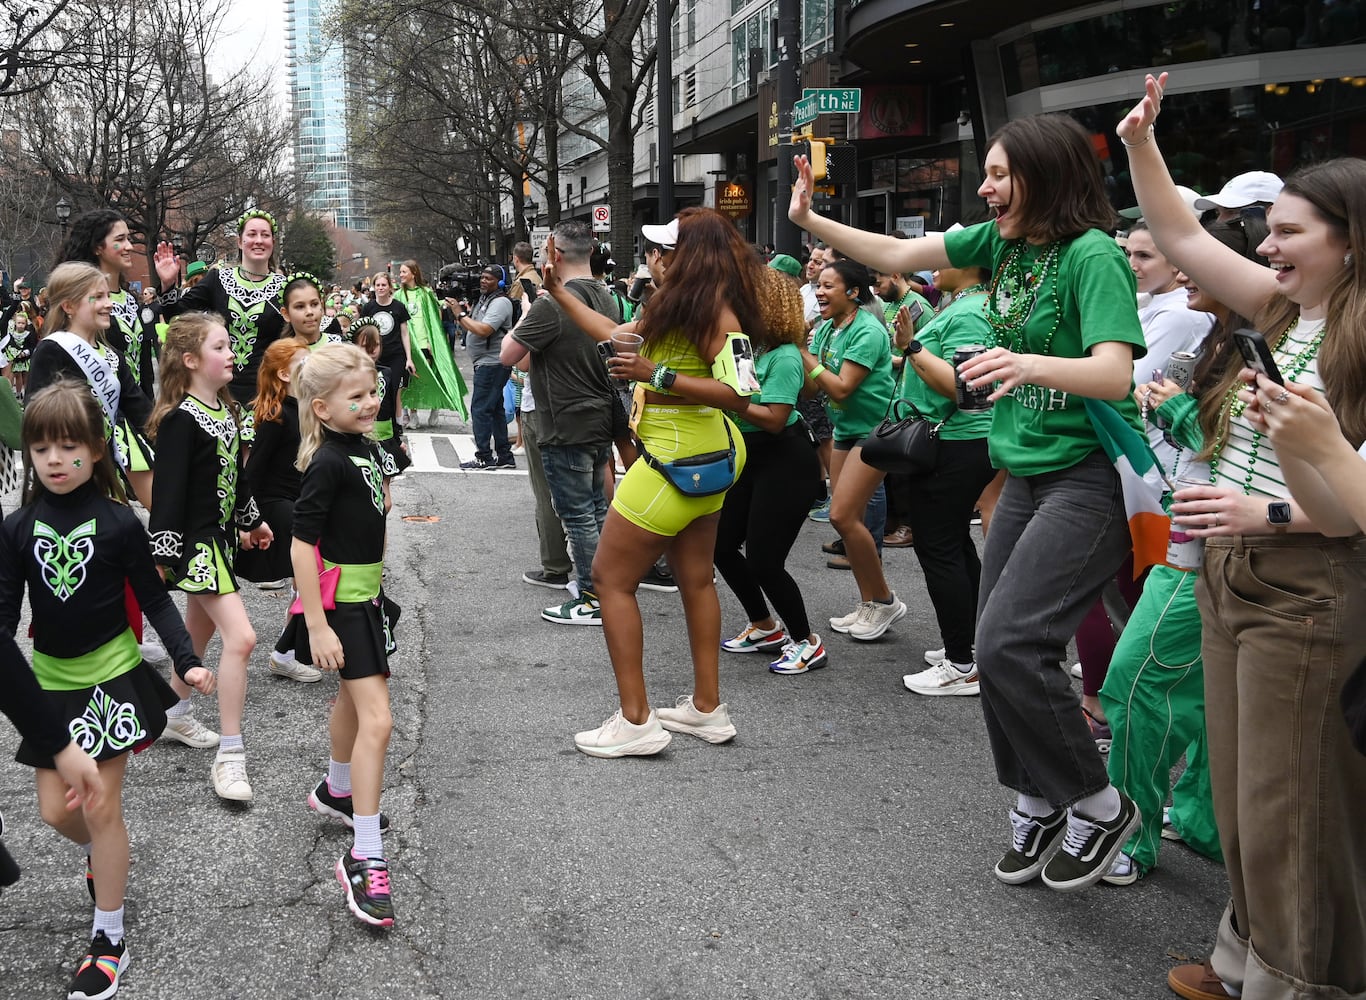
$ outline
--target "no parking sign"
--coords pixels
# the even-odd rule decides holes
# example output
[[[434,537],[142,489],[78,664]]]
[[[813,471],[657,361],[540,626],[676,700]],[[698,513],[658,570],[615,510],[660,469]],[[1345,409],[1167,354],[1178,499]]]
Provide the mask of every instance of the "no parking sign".
[[[610,221],[611,213],[609,205],[595,205],[592,211],[592,230],[595,232],[611,232],[611,227]]]

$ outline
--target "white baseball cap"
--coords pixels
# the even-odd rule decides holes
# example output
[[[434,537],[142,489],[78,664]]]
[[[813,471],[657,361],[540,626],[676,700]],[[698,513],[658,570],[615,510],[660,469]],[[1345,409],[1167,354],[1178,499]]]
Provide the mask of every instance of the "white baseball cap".
[[[1273,173],[1262,171],[1253,171],[1237,175],[1230,179],[1217,194],[1198,199],[1194,206],[1202,211],[1213,208],[1236,209],[1259,203],[1270,203],[1275,201],[1283,187],[1283,180]]]
[[[664,225],[643,225],[641,231],[644,238],[666,249],[673,249],[678,243],[678,220],[674,218]]]

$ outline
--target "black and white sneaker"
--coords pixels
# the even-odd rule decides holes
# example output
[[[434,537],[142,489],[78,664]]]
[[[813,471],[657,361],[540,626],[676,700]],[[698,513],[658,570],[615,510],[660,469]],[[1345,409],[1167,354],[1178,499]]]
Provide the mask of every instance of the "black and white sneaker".
[[[489,471],[494,469],[495,465],[492,461],[478,457],[473,459],[460,463],[460,469],[467,471]]]
[[[639,582],[639,589],[668,593],[677,593],[679,589],[673,575],[666,567],[656,562]]]
[[[999,880],[1012,885],[1024,884],[1038,876],[1054,853],[1066,829],[1066,811],[1058,810],[1047,816],[1036,818],[1012,808],[1009,815],[1012,828],[1012,846],[997,864],[994,871]]]
[[[353,800],[351,795],[336,795],[331,792],[327,778],[325,776],[310,793],[307,800],[310,808],[321,815],[341,821],[348,829],[354,829],[354,817]],[[390,822],[388,817],[381,812],[380,817],[380,830],[385,833],[389,828]]]
[[[1047,886],[1058,891],[1076,891],[1093,885],[1109,873],[1115,860],[1130,837],[1140,826],[1141,816],[1134,802],[1123,791],[1119,791],[1120,809],[1115,819],[1107,822],[1100,822],[1081,815],[1073,809],[1068,814],[1065,836],[1061,847],[1045,865],[1041,876]]]

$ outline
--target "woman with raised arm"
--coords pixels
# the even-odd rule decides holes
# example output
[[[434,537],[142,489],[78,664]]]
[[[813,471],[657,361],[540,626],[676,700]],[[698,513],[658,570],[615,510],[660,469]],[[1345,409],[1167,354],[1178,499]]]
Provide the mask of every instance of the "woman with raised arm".
[[[1184,208],[1159,153],[1154,126],[1168,76],[1146,78],[1146,95],[1116,128],[1128,152],[1135,191],[1154,238],[1168,258],[1201,287],[1241,315],[1253,317],[1283,378],[1300,384],[1296,392],[1231,367],[1216,388],[1224,403],[1203,428],[1212,484],[1180,491],[1172,510],[1187,532],[1207,538],[1197,597],[1202,615],[1211,788],[1232,894],[1209,962],[1172,969],[1168,982],[1178,994],[1198,1000],[1240,995],[1251,1000],[1366,994],[1366,914],[1359,901],[1366,872],[1366,759],[1354,752],[1338,702],[1342,682],[1366,654],[1366,544],[1349,509],[1314,471],[1284,461],[1253,417],[1293,403],[1305,391],[1321,391],[1340,415],[1347,442],[1358,449],[1366,438],[1366,265],[1354,251],[1366,244],[1366,161],[1333,159],[1292,174],[1268,214],[1269,234],[1258,250],[1272,265],[1266,269],[1216,242]]]
[[[985,313],[995,345],[959,367],[957,375],[973,388],[995,387],[988,443],[993,464],[1009,472],[984,550],[976,646],[981,699],[999,781],[1018,794],[1010,813],[1013,841],[994,871],[1007,884],[1023,884],[1040,875],[1049,887],[1063,891],[1088,887],[1103,876],[1140,819],[1131,800],[1112,786],[1062,664],[1069,639],[1131,548],[1118,473],[1103,451],[1084,399],[1108,400],[1137,432],[1141,426],[1131,390],[1134,359],[1146,351],[1137,316],[1135,280],[1122,253],[1108,233],[1116,218],[1105,196],[1100,167],[1086,131],[1065,115],[1043,115],[1010,122],[989,140],[981,188],[995,219],[952,233],[905,240],[853,230],[811,212],[811,166],[799,156],[789,215],[821,240],[882,271],[910,272],[946,267],[991,269]]]

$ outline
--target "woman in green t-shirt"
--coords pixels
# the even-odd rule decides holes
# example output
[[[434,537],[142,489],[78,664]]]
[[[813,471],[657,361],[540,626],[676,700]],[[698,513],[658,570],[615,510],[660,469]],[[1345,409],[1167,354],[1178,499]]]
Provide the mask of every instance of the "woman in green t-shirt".
[[[906,515],[942,639],[944,650],[927,653],[929,668],[903,677],[904,687],[920,695],[978,695],[979,685],[973,650],[981,572],[981,565],[972,535],[971,515],[978,498],[995,474],[986,445],[991,412],[958,410],[952,359],[957,348],[990,343],[994,335],[984,316],[989,271],[975,268],[943,268],[935,273],[935,287],[954,296],[952,302],[915,333],[908,310],[899,312],[895,320],[899,337],[910,338],[897,397],[908,401],[926,419],[941,425],[936,465],[930,473],[911,478]]]
[[[894,389],[889,338],[883,322],[862,307],[872,301],[871,278],[866,268],[851,259],[833,261],[822,270],[815,295],[823,322],[814,331],[811,351],[802,350],[802,358],[812,387],[826,393],[826,409],[833,427],[830,523],[838,530],[860,594],[860,603],[850,614],[830,619],[831,628],[864,642],[878,638],[906,614],[906,606],[890,591],[883,573],[879,552],[885,524],[884,472],[862,463],[860,443],[884,418]],[[869,518],[871,500],[875,516]]]
[[[1133,360],[1146,351],[1138,319],[1133,274],[1108,231],[1115,221],[1089,134],[1066,115],[1043,115],[1010,121],[987,144],[984,181],[978,189],[994,219],[953,233],[905,241],[848,228],[811,211],[812,173],[807,159],[798,156],[789,216],[813,235],[882,270],[911,271],[950,266],[992,268],[986,315],[996,344],[957,371],[974,388],[996,384],[989,444],[993,464],[1008,474],[985,547],[976,648],[983,711],[1000,782],[1018,794],[1010,813],[1013,841],[994,871],[1007,884],[1023,884],[1040,875],[1049,887],[1064,891],[1087,887],[1104,875],[1139,820],[1133,801],[1111,785],[1067,674],[1061,667],[1071,635],[1132,548],[1118,473],[1105,454],[1084,405],[1085,398],[1108,400],[1138,432],[1141,427],[1132,397]]]

